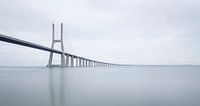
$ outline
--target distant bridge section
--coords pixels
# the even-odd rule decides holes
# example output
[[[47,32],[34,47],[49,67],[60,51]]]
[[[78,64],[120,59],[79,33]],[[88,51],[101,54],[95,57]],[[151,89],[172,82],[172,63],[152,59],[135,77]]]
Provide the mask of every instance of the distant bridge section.
[[[117,64],[102,62],[94,60],[89,59],[79,56],[68,53],[65,52],[64,54],[66,58],[66,62],[64,66],[73,67],[77,66],[78,67],[95,66],[122,66],[122,64]],[[0,35],[0,41],[8,42],[9,43],[23,46],[32,48],[41,50],[46,51],[51,53],[62,54],[63,52],[58,50],[52,49],[48,47],[43,46],[38,44],[33,43],[23,40],[22,40],[8,36],[1,34]],[[53,66],[52,64],[50,67]]]
[[[0,41],[2,41],[14,44],[23,46],[28,47],[45,51],[50,52],[48,65],[46,66],[50,67],[54,66],[73,67],[78,66],[76,67],[85,66],[126,66],[128,65],[116,64],[103,62],[89,59],[79,56],[64,52],[63,35],[63,23],[61,23],[61,33],[60,31],[61,36],[60,39],[55,39],[55,28],[53,23],[52,26],[52,43],[51,48],[47,47],[37,44],[15,38],[11,37],[6,35],[0,34]],[[54,65],[52,64],[53,56],[54,53],[62,55],[61,56],[61,64],[59,65]],[[61,50],[55,50],[54,48],[54,44],[56,43],[60,43],[61,45]]]

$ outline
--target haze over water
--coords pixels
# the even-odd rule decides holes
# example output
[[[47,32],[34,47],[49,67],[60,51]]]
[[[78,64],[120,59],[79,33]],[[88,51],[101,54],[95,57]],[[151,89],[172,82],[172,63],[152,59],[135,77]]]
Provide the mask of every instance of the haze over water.
[[[199,81],[200,83],[200,66],[191,66],[145,66],[123,67],[88,67],[66,68],[57,68],[35,67],[0,67],[0,106],[199,106],[200,104],[199,97],[200,99],[200,91],[199,93],[200,86]]]

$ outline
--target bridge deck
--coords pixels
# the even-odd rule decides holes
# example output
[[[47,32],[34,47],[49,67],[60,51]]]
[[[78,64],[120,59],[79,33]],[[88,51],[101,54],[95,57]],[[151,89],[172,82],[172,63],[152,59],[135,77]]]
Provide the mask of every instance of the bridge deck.
[[[8,36],[1,34],[0,35],[0,41],[2,41],[10,43],[19,45],[28,47],[42,50],[50,52],[53,52],[58,54],[62,54],[62,51],[57,50],[49,48],[50,47],[46,47],[38,44],[33,43],[23,40],[22,40]],[[87,59],[83,57],[75,55],[68,53],[65,52],[65,55],[72,56],[75,58],[81,58],[86,60],[95,61],[93,60]],[[101,63],[103,63],[102,61]]]

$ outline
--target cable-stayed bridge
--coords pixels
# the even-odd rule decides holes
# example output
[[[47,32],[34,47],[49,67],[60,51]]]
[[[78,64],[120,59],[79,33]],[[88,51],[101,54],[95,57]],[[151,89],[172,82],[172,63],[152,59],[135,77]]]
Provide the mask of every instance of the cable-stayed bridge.
[[[45,51],[50,52],[49,60],[47,66],[50,67],[54,66],[71,67],[81,67],[98,66],[127,66],[129,65],[121,64],[110,63],[94,60],[83,57],[68,53],[64,51],[63,36],[63,23],[61,23],[61,36],[59,40],[55,39],[55,26],[56,25],[52,24],[52,43],[51,48],[47,47],[37,44],[15,38],[2,34],[0,34],[0,41],[8,42],[9,43],[23,46],[28,47]],[[61,58],[61,63],[58,65],[56,65],[52,64],[53,56],[54,53],[59,54],[60,54]],[[60,43],[61,45],[61,50],[58,50],[54,49],[54,44],[56,43]]]

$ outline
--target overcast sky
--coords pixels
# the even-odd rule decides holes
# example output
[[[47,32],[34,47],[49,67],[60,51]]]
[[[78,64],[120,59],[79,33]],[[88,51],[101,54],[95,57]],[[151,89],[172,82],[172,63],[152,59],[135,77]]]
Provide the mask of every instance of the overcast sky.
[[[138,64],[200,64],[200,0],[0,0],[0,33],[46,46],[50,47],[51,43],[51,24],[53,21],[56,25],[57,34],[59,37],[60,26],[60,22],[64,22],[64,41],[65,51],[71,53],[89,58],[107,62],[119,63]],[[2,42],[0,42],[0,66],[9,65],[38,65],[43,66],[47,64],[49,53],[42,51],[14,45]],[[59,57],[57,54],[54,63],[59,63]],[[59,44],[55,47],[59,49]]]

